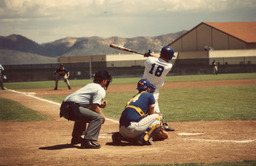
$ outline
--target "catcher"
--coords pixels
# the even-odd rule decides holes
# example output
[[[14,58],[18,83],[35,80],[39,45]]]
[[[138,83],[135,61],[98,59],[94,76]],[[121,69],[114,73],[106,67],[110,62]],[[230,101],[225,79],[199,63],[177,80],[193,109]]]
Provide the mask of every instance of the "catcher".
[[[154,87],[149,81],[145,79],[141,79],[137,84],[137,88],[139,92],[134,97],[130,99],[121,115],[119,123],[119,132],[113,133],[112,138],[113,144],[119,144],[123,141],[127,141],[133,143],[141,145],[151,145],[153,142],[153,140],[162,140],[168,138],[168,134],[163,129],[163,116],[159,114],[155,113],[154,109],[155,103],[155,99],[152,93],[154,92]]]
[[[68,79],[70,75],[70,74],[67,68],[64,67],[64,64],[60,64],[60,66],[54,73],[55,86],[54,90],[57,90],[58,88],[58,82],[60,79],[64,79],[64,81],[67,85],[69,90],[71,89]]]

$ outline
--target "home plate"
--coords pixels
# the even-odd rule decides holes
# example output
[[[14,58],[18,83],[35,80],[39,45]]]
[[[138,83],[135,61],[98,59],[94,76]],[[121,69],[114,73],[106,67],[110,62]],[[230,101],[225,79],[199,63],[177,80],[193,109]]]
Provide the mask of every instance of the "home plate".
[[[36,95],[36,93],[34,92],[26,92],[26,95]]]
[[[103,133],[103,134],[100,135],[99,138],[112,138],[112,135]]]
[[[200,135],[204,134],[202,133],[177,133],[177,135],[186,136]]]

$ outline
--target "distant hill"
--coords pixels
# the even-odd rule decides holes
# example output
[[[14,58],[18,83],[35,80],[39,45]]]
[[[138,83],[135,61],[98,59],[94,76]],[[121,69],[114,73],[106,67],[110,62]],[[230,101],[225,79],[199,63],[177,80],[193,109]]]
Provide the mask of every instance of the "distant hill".
[[[29,39],[20,35],[13,34],[6,37],[0,36],[0,49],[16,50],[17,51],[28,52],[37,54],[42,55],[46,55],[47,53],[44,47]]]
[[[85,56],[92,55],[113,54],[117,54],[121,52],[120,50],[116,50],[109,47],[111,43],[124,46],[140,52],[148,52],[149,48],[153,52],[159,52],[162,47],[170,43],[188,31],[184,30],[176,33],[172,33],[158,36],[154,37],[145,37],[145,36],[130,38],[113,37],[107,38],[95,37],[81,37],[79,38],[69,37],[57,40],[53,42],[43,44],[39,44],[23,36],[15,34],[5,37],[0,35],[0,64],[15,64],[56,63],[57,61],[57,57],[66,56]]]
[[[80,56],[93,55],[112,54],[116,54],[120,53],[120,50],[116,50],[109,47],[110,44],[112,43],[123,46],[141,52],[146,52],[150,49],[153,52],[159,52],[162,47],[170,43],[188,31],[182,31],[180,32],[174,33],[153,37],[143,37],[145,36],[130,38],[113,37],[107,38],[93,37],[71,38],[66,38],[55,41],[51,43],[43,44],[44,47],[50,52],[56,56]],[[121,53],[127,53],[126,51]]]
[[[0,64],[5,65],[22,64],[38,64],[53,63],[57,63],[57,58],[55,57],[48,57],[40,55],[27,52],[24,52],[12,50],[0,49]]]

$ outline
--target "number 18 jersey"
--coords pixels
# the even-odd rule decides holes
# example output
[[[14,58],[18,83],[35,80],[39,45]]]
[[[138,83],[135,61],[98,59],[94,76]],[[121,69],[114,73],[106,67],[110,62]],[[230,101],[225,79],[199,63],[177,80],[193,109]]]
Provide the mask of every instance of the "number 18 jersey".
[[[145,62],[145,68],[144,73],[142,78],[144,78],[150,81],[150,83],[154,85],[157,89],[163,86],[165,78],[168,73],[172,68],[172,63],[167,62],[160,58],[150,57],[149,56]]]

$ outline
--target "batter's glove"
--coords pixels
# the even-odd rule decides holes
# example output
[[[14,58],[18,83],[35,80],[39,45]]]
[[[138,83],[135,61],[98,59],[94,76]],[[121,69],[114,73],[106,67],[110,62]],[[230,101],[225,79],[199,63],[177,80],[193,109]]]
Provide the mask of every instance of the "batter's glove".
[[[162,127],[157,134],[153,136],[153,141],[161,141],[168,138],[168,133],[165,131],[164,130]]]
[[[144,54],[144,57],[149,57],[152,52],[151,51],[150,49],[148,52]]]

